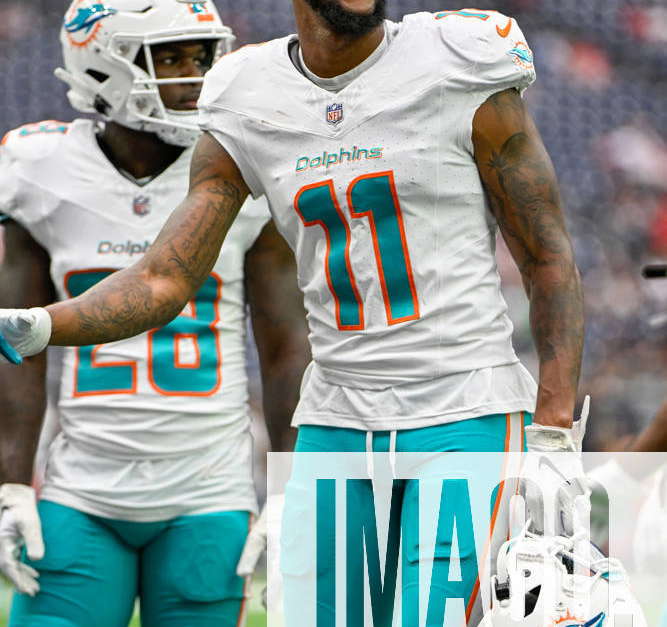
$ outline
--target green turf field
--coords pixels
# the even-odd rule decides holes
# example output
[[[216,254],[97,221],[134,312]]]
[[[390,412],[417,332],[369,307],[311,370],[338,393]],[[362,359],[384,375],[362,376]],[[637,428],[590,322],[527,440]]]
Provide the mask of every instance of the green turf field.
[[[266,616],[259,600],[261,597],[261,592],[264,582],[257,581],[253,587],[253,597],[250,602],[247,627],[266,627]],[[4,581],[0,580],[0,627],[6,627],[8,623],[9,612],[11,603],[11,589],[6,585]],[[140,623],[136,614],[129,627],[140,627]]]

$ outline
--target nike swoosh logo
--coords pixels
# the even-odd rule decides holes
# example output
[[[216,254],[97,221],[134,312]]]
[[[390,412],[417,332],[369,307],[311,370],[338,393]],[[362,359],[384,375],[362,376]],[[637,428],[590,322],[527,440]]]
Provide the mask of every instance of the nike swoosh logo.
[[[510,18],[506,27],[502,29],[498,26],[496,26],[496,29],[500,37],[505,38],[509,36],[512,26],[512,22],[513,22],[512,18]]]
[[[541,457],[538,464],[538,468],[541,472],[542,467],[545,466],[549,468],[557,475],[561,478],[569,485],[571,485],[570,479],[565,475],[563,473],[549,458],[545,457]]]

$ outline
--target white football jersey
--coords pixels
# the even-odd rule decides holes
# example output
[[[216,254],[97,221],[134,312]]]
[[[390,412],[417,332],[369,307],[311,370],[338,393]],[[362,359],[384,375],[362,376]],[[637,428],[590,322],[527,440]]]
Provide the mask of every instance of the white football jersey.
[[[493,93],[512,87],[522,91],[535,79],[532,54],[516,22],[497,13],[472,10],[411,14],[399,24],[387,23],[394,35],[380,59],[340,91],[334,94],[309,81],[294,65],[289,52],[295,36],[247,47],[222,58],[207,75],[200,101],[201,126],[213,134],[233,156],[254,196],[267,195],[276,225],[297,254],[300,287],[305,295],[315,366],[328,383],[351,388],[378,390],[519,362],[511,345],[512,327],[501,292],[494,253],[497,226],[489,208],[473,156],[472,121],[477,108]]]
[[[186,509],[255,509],[251,472],[245,348],[246,325],[244,283],[244,256],[270,218],[265,200],[250,201],[244,206],[227,239],[216,265],[194,300],[168,325],[133,338],[101,346],[70,348],[64,351],[58,409],[62,432],[53,445],[47,465],[43,496],[62,502],[67,491],[80,499],[70,504],[117,518],[119,511],[134,519],[159,519]],[[0,151],[0,209],[27,229],[51,256],[51,277],[61,299],[77,296],[116,270],[132,265],[148,250],[168,217],[186,195],[192,149],[187,150],[165,172],[142,186],[113,168],[96,141],[94,121],[78,120],[71,124],[48,122],[25,126],[8,134]],[[143,463],[138,486],[121,480],[119,466]],[[107,491],[96,472],[117,475]],[[135,507],[143,508],[143,514],[133,515]]]

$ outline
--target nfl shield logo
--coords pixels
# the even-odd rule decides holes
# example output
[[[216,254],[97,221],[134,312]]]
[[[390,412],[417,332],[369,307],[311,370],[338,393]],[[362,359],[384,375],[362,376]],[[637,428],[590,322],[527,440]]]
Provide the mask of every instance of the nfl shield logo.
[[[136,197],[133,202],[133,210],[134,214],[140,216],[144,216],[150,213],[150,198],[146,196],[141,195]]]
[[[332,125],[335,126],[342,122],[344,118],[343,103],[334,103],[334,104],[327,106],[327,122]]]

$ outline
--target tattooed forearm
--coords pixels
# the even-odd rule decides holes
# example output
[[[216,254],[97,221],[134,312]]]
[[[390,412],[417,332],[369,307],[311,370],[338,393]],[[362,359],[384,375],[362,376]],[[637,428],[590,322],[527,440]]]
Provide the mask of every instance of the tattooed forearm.
[[[163,324],[177,315],[182,308],[181,302],[175,299],[169,300],[161,299],[159,294],[154,294],[149,281],[137,276],[118,276],[115,281],[110,281],[104,285],[100,284],[85,297],[72,301],[78,320],[78,339],[80,344],[101,343],[94,339],[101,334],[116,339],[133,336],[143,331]],[[60,332],[65,331],[54,324],[54,330]]]
[[[537,414],[543,421],[558,424],[571,420],[579,377],[583,343],[583,299],[580,280],[560,206],[560,198],[553,166],[542,144],[538,133],[524,108],[518,93],[512,90],[492,96],[480,109],[475,117],[474,132],[475,156],[496,220],[521,272],[531,304],[531,325],[540,361],[540,383]]]
[[[171,216],[145,257],[132,267],[115,273],[78,298],[53,305],[48,308],[53,320],[52,344],[67,345],[99,344],[122,339],[165,324],[178,315],[207,277],[217,259],[224,238],[248,192],[239,172],[229,156],[214,139],[204,135],[193,157],[189,195]]]

